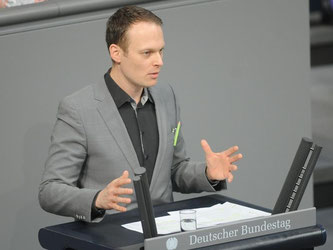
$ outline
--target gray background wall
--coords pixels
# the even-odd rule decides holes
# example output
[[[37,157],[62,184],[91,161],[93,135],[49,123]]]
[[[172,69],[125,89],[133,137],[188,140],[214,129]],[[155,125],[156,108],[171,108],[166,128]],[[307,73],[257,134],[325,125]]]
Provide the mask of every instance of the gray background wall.
[[[193,160],[203,160],[204,155],[200,147],[200,138],[206,138],[216,152],[237,143],[244,155],[234,181],[223,194],[270,208],[273,207],[302,136],[311,136],[309,75],[309,47],[308,2],[303,0],[239,0],[189,1],[169,1],[142,5],[156,12],[165,21],[164,30],[166,43],[165,64],[159,83],[172,83],[181,101],[183,126],[188,152]],[[113,9],[98,12],[66,17],[40,22],[0,28],[0,148],[0,249],[40,249],[37,238],[38,228],[71,220],[46,213],[40,209],[37,198],[38,188],[46,157],[51,133],[59,100],[66,95],[86,85],[96,82],[108,68],[110,64],[104,40],[105,19],[112,14]],[[312,206],[312,187],[311,182],[300,207]],[[185,199],[193,196],[176,194],[176,199]]]

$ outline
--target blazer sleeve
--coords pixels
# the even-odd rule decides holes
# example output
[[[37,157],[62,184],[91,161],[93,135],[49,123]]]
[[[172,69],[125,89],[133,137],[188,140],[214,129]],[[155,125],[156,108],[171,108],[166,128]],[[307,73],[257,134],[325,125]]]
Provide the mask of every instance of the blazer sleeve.
[[[173,187],[173,191],[184,193],[191,193],[196,192],[196,193],[204,191],[210,192],[219,191],[227,188],[226,181],[224,180],[217,183],[217,185],[212,186],[208,179],[206,175],[206,162],[197,162],[191,161],[189,157],[186,156],[185,142],[182,133],[181,128],[180,130],[176,146],[174,148],[173,160],[171,172],[172,181]],[[180,109],[177,100],[176,96],[171,86],[170,87],[173,95],[176,113],[176,120],[175,124],[181,121],[180,114]]]
[[[61,101],[58,109],[57,118],[52,134],[48,157],[42,179],[39,189],[39,201],[42,208],[46,211],[59,215],[72,217],[76,219],[91,222],[91,207],[94,197],[99,190],[80,188],[80,176],[85,170],[85,163],[87,155],[87,144],[85,130],[78,111],[74,104],[68,96]],[[95,218],[96,223],[103,218]]]

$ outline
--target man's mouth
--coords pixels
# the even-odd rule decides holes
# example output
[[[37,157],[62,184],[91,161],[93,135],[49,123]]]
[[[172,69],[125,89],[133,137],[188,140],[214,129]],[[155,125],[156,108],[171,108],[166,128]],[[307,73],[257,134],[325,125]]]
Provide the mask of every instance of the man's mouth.
[[[155,72],[148,74],[154,79],[158,78],[159,74],[159,72]]]

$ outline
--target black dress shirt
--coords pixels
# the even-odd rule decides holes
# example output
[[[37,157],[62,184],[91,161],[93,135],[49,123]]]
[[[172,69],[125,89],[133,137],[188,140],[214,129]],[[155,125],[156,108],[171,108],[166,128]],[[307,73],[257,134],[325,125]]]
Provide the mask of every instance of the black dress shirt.
[[[140,101],[138,104],[124,91],[114,82],[109,73],[106,73],[104,77],[106,84],[115,103],[121,116],[126,128],[136,153],[140,166],[145,167],[146,169],[149,183],[151,182],[159,145],[159,139],[155,108],[153,99],[148,90],[145,87]]]

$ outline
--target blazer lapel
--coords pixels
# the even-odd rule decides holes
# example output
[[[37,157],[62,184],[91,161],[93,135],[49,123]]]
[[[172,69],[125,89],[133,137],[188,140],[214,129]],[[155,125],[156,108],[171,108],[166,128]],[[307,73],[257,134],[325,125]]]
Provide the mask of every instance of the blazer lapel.
[[[133,170],[140,166],[137,156],[126,128],[121,117],[117,108],[107,87],[104,78],[95,86],[95,99],[99,101],[97,109],[100,114],[105,122],[110,132],[114,138],[116,142],[122,151],[124,156]]]
[[[167,127],[167,120],[165,108],[166,108],[163,99],[159,94],[160,93],[156,92],[154,88],[150,88],[150,92],[153,97],[155,104],[156,115],[159,134],[159,147],[154,169],[151,183],[150,188],[150,192],[152,192],[157,184],[158,176],[163,165],[163,163],[167,146],[167,136],[168,132]]]

